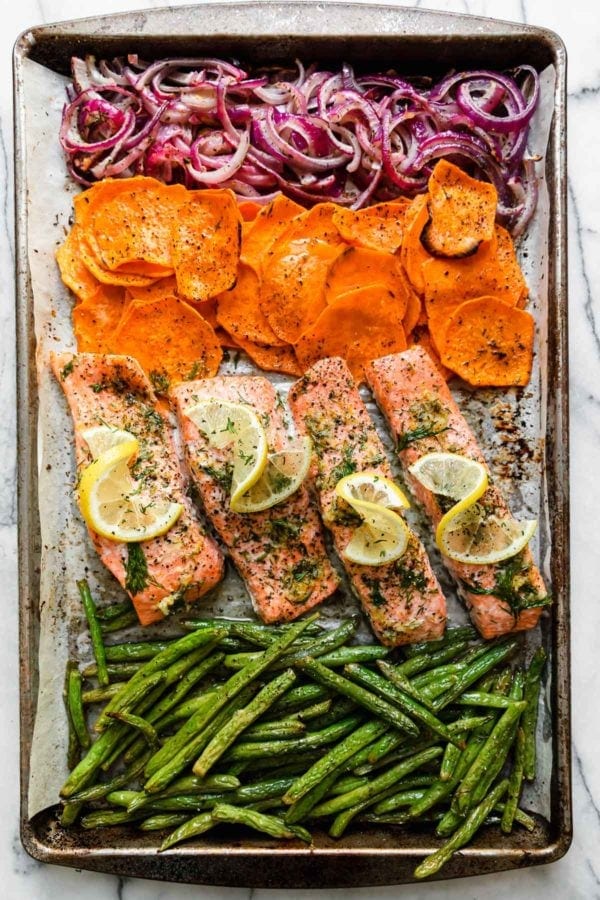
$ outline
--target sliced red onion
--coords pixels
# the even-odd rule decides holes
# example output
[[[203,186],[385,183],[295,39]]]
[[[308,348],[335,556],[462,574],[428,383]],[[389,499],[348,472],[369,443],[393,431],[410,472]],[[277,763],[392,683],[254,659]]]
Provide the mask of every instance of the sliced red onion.
[[[104,75],[96,65],[95,58],[89,55],[83,60],[76,57],[72,57],[72,72],[74,85],[78,93],[80,93],[94,87],[118,84],[118,80],[110,75]]]
[[[130,171],[130,166],[141,160],[152,138],[148,137],[134,145],[124,156],[119,156],[115,149],[110,157],[105,158],[102,162],[90,169],[90,172],[99,180],[103,178],[116,177]]]
[[[135,113],[130,107],[120,111],[113,104],[107,104],[99,95],[96,89],[88,89],[80,94],[73,102],[65,107],[61,124],[60,137],[61,142],[66,152],[89,153],[111,149],[131,133],[135,125]],[[101,113],[110,118],[109,124],[114,124],[113,134],[100,140],[87,141],[81,137],[78,122],[80,110],[83,104],[87,104],[92,118],[95,112]],[[114,111],[111,116],[109,109]]]
[[[298,150],[281,137],[275,124],[273,110],[268,108],[265,115],[265,128],[270,142],[288,162],[301,169],[308,171],[325,171],[338,166],[343,162],[347,162],[347,154],[342,154],[326,157],[311,156]]]
[[[342,82],[345,90],[355,92],[358,94],[362,94],[361,88],[356,80],[353,67],[344,62],[342,65]]]
[[[271,184],[271,188],[276,187],[267,194],[263,191],[259,192],[254,188],[243,181],[235,178],[221,184],[221,188],[226,188],[231,190],[237,195],[239,200],[250,200],[261,205],[266,205],[279,196],[281,192],[278,187],[276,182]]]
[[[212,70],[217,76],[223,74],[229,75],[238,81],[246,77],[246,73],[241,69],[223,60],[207,58],[172,58],[158,61],[147,67],[137,79],[136,86],[138,90],[151,82],[157,72],[165,72],[169,70],[179,70],[183,68]]]
[[[327,107],[331,99],[332,95],[343,88],[342,74],[338,73],[333,75],[321,84],[317,92],[318,111],[321,118],[326,118],[327,114]]]
[[[502,104],[506,109],[506,115],[502,116],[494,115],[478,104],[477,100],[473,96],[470,91],[470,86],[467,82],[459,85],[456,98],[458,104],[465,114],[469,116],[472,122],[480,127],[488,129],[493,132],[506,133],[512,133],[516,129],[528,124],[537,106],[539,93],[539,81],[536,77],[535,87],[528,104],[523,108],[515,99],[513,95],[508,95],[503,99]]]
[[[239,136],[237,148],[234,154],[231,156],[217,168],[211,171],[201,170],[196,166],[200,161],[199,157],[192,145],[192,158],[187,167],[188,172],[194,180],[202,184],[211,185],[219,184],[233,177],[239,170],[246,156],[250,142],[250,135],[248,130]],[[204,157],[204,162],[209,158]]]
[[[373,173],[367,188],[360,194],[357,197],[351,205],[352,209],[357,210],[366,206],[372,198],[378,186],[383,174],[383,169],[379,167],[373,171]]]
[[[143,141],[157,129],[167,104],[165,104],[157,110],[153,116],[149,118],[145,124],[142,123],[142,127],[137,131],[128,136],[121,144],[121,149],[127,151]]]
[[[463,157],[473,162],[496,188],[498,192],[500,202],[504,202],[509,195],[506,176],[501,167],[491,157],[482,143],[473,135],[462,135],[446,132],[426,140],[422,145],[413,166],[420,169],[430,162],[442,158]]]
[[[434,85],[424,79],[404,79],[391,72],[356,76],[351,66],[344,64],[340,71],[322,71],[297,61],[297,77],[281,70],[250,74],[228,61],[210,58],[163,59],[150,63],[133,54],[124,59],[98,62],[92,57],[72,60],[73,82],[68,86],[60,137],[72,176],[84,186],[96,179],[146,173],[168,182],[181,181],[192,187],[222,183],[243,197],[271,197],[276,187],[307,206],[326,199],[355,208],[397,196],[425,191],[435,159],[446,157],[496,185],[499,195],[498,217],[517,233],[528,220],[535,205],[536,183],[525,157],[529,123],[539,101],[539,79],[534,69],[524,65],[511,75],[483,70],[452,73]]]
[[[112,66],[105,60],[101,60],[98,64],[98,68],[100,72],[105,78],[109,82],[122,86],[126,85],[128,82],[123,72],[123,65],[121,60],[115,59],[112,64]],[[94,57],[87,57],[93,61]],[[101,82],[95,81],[96,85]]]
[[[531,219],[536,208],[538,195],[538,182],[535,172],[535,161],[531,159],[525,159],[523,165],[523,176],[510,179],[507,186],[512,196],[513,203],[509,206],[502,202],[498,207],[498,215],[515,238],[524,232],[527,225]]]

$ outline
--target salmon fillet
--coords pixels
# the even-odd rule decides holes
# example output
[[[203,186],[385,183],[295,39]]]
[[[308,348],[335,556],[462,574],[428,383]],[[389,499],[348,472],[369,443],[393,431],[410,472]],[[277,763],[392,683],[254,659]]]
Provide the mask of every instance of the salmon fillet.
[[[104,564],[129,593],[142,626],[161,620],[168,611],[181,601],[188,603],[203,595],[219,582],[223,574],[223,557],[216,544],[205,534],[187,495],[170,425],[161,413],[152,387],[136,360],[126,356],[62,353],[51,356],[52,369],[68,400],[75,427],[75,444],[78,469],[91,463],[92,457],[82,434],[88,428],[104,424],[131,432],[140,442],[140,450],[131,471],[141,490],[160,491],[166,500],[183,504],[183,513],[165,535],[134,545],[112,541],[90,530],[92,541]],[[139,576],[140,550],[135,550],[138,569],[137,583],[146,585],[135,591],[129,588],[134,555],[133,546],[142,550],[148,572]]]
[[[322,602],[338,588],[338,579],[327,556],[319,517],[304,486],[282,503],[261,512],[240,514],[230,510],[229,501],[229,450],[213,448],[185,411],[201,400],[215,399],[248,404],[263,420],[270,452],[284,449],[289,439],[280,401],[271,383],[263,377],[243,376],[223,376],[179,384],[171,391],[183,437],[187,459],[206,514],[229,552],[246,585],[256,612],[264,622],[273,623],[293,620]]]
[[[425,454],[436,451],[450,452],[465,456],[487,466],[476,439],[455,402],[446,384],[425,350],[416,346],[409,350],[375,360],[366,366],[367,380],[399,446],[405,448],[398,452],[409,485],[416,498],[423,506],[435,529],[444,513],[435,496],[409,475],[408,467]],[[463,564],[444,557],[444,563],[455,579],[475,625],[484,638],[491,638],[508,633],[529,629],[535,626],[548,599],[544,582],[534,563],[530,550],[526,548],[521,554],[505,562],[492,565]],[[506,519],[512,516],[504,498],[490,477],[490,484],[481,501],[499,518]]]
[[[345,560],[342,554],[357,526],[335,493],[335,485],[344,475],[369,470],[391,480],[392,474],[383,446],[346,364],[341,358],[328,358],[318,362],[290,389],[290,405],[298,430],[311,436],[315,456],[310,476],[324,521],[332,534],[335,547],[347,573],[353,590],[357,595],[376,635],[383,644],[391,646],[438,638],[443,634],[446,621],[445,599],[432,569],[426,552],[417,536],[412,532],[406,553],[395,562],[379,566],[363,566]]]

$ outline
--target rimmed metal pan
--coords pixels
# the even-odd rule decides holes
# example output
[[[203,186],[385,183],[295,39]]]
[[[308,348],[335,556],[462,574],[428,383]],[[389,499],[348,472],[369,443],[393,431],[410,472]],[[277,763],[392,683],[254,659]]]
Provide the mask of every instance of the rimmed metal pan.
[[[440,873],[445,878],[488,873],[558,860],[567,850],[571,839],[569,640],[568,424],[566,194],[566,60],[564,47],[557,35],[539,28],[487,19],[395,7],[339,3],[263,3],[250,2],[157,9],[61,23],[31,29],[19,36],[14,50],[16,176],[19,499],[21,707],[21,836],[26,851],[40,861],[117,874],[193,883],[275,887],[334,887],[410,883],[415,863],[439,843],[429,832],[366,828],[338,843],[319,833],[312,848],[288,847],[231,831],[225,838],[201,840],[162,855],[156,854],[156,837],[124,828],[92,832],[60,829],[54,808],[27,818],[29,759],[37,686],[38,574],[40,558],[36,471],[37,404],[31,284],[27,264],[26,197],[29,189],[24,129],[23,62],[28,58],[66,75],[72,55],[90,52],[100,57],[137,52],[144,58],[209,54],[235,57],[251,63],[288,63],[297,57],[315,59],[324,63],[345,60],[431,75],[459,66],[505,68],[526,61],[540,70],[553,63],[556,71],[555,105],[545,172],[551,201],[549,244],[549,358],[545,474],[552,533],[551,570],[555,601],[551,617],[553,741],[550,818],[536,817],[535,831],[502,836],[497,829],[486,829]]]

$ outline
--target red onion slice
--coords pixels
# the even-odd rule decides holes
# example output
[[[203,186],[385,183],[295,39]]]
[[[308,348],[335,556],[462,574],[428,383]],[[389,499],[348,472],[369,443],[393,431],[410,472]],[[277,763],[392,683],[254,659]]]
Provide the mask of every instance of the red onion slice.
[[[525,157],[529,124],[539,101],[539,79],[533,67],[522,66],[511,75],[483,70],[451,73],[435,84],[425,79],[407,79],[385,72],[357,76],[347,63],[338,71],[324,71],[297,61],[297,76],[277,69],[249,74],[231,62],[208,57],[158,60],[150,64],[133,54],[124,59],[97,62],[93,56],[72,60],[73,82],[68,86],[60,137],[71,175],[85,186],[97,179],[143,172],[168,182],[181,181],[191,187],[225,184],[241,196],[271,196],[276,187],[307,206],[325,199],[356,208],[400,195],[425,192],[434,161],[445,156],[495,185],[499,193],[498,217],[515,231],[523,228],[535,205],[536,183]]]
[[[240,135],[237,148],[234,154],[229,157],[229,159],[220,166],[212,171],[201,171],[196,167],[196,163],[200,161],[197,154],[194,153],[194,147],[192,147],[192,159],[187,166],[187,171],[194,180],[202,184],[211,185],[219,184],[233,177],[239,170],[246,156],[250,142],[250,138],[249,131]]]

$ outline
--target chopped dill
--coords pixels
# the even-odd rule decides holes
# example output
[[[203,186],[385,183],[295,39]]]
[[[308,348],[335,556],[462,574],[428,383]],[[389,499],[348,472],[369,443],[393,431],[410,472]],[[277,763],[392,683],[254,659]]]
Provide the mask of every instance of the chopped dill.
[[[421,425],[412,430],[405,432],[398,437],[396,446],[398,451],[403,451],[411,444],[417,441],[436,436],[448,430],[448,425],[437,429],[429,425]]]
[[[302,527],[302,522],[292,520],[284,518],[271,518],[268,523],[268,530],[272,539],[278,543],[283,543],[298,538]]]
[[[292,479],[284,473],[272,467],[273,470],[269,473],[269,478],[272,489],[275,493],[279,493],[287,488],[291,484]]]
[[[357,468],[357,463],[353,460],[354,448],[353,446],[346,446],[343,450],[342,461],[332,469],[330,476],[331,480],[331,483],[335,484],[343,478],[356,472]]]
[[[394,563],[394,571],[398,578],[399,585],[402,589],[407,590],[424,591],[427,587],[427,579],[423,572],[414,569],[410,569],[403,565],[400,559]]]
[[[140,543],[127,543],[126,575],[125,587],[133,596],[144,590],[148,583],[149,577],[147,562],[143,549]]]
[[[464,588],[471,593],[481,595],[492,595],[496,596],[505,603],[513,615],[517,615],[521,610],[552,605],[552,598],[548,595],[540,597],[528,577],[531,566],[525,562],[521,553],[498,565],[496,577],[496,583],[493,588],[486,589],[463,582]]]
[[[197,378],[201,371],[202,367],[200,360],[196,360],[193,364],[186,376],[186,380],[191,381]]]
[[[63,368],[60,374],[63,381],[73,372],[74,368],[74,359],[71,359]]]
[[[320,565],[318,561],[309,558],[301,560],[292,567],[291,572],[291,577],[294,582],[302,582],[308,579],[313,580],[317,577],[320,569]]]
[[[381,584],[379,580],[368,576],[363,576],[362,581],[368,589],[370,594],[371,600],[374,606],[379,607],[386,604],[386,599],[381,591]]]
[[[284,586],[289,589],[293,602],[301,603],[306,601],[313,591],[315,584],[315,580],[319,577],[321,570],[321,565],[320,561],[309,558],[305,558],[294,564],[288,571],[284,578]]]
[[[170,382],[168,376],[163,372],[154,370],[149,373],[149,375],[152,385],[157,393],[167,393],[170,386]]]
[[[158,411],[152,407],[148,406],[143,411],[143,417],[148,427],[155,432],[162,432],[164,425],[164,420]]]
[[[230,464],[226,464],[220,468],[209,465],[202,465],[201,467],[204,472],[214,479],[217,483],[225,492],[230,492],[232,481],[233,468]]]

